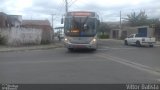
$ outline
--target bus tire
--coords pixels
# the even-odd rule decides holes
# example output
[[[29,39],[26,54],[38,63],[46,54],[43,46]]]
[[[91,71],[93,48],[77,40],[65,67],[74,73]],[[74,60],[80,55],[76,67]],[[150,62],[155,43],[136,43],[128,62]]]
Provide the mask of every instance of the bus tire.
[[[149,45],[149,47],[153,47],[153,45]]]
[[[75,50],[72,48],[68,48],[69,51],[72,52]]]
[[[96,51],[98,49],[91,49],[92,51]]]

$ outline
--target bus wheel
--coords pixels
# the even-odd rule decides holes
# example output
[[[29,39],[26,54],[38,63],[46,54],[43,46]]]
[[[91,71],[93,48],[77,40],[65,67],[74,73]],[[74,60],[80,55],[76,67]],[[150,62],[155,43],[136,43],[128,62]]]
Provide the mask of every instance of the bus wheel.
[[[92,51],[96,51],[98,49],[91,49]]]
[[[75,50],[72,48],[68,48],[68,50],[72,52],[73,51]]]
[[[153,47],[153,45],[149,45],[149,47]]]

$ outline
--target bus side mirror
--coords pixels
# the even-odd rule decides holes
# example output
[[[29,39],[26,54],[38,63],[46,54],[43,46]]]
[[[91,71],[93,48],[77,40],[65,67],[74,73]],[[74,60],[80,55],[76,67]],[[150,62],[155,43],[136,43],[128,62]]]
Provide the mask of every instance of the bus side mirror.
[[[97,20],[98,27],[100,24],[100,20]]]
[[[62,17],[61,19],[61,23],[62,25],[64,21]]]

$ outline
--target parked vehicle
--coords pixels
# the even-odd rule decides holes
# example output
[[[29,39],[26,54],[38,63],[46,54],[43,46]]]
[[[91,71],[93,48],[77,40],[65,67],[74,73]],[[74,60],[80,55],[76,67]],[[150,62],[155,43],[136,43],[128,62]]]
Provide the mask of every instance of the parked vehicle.
[[[156,42],[155,38],[151,37],[146,37],[142,36],[139,34],[132,34],[124,40],[124,44],[127,45],[133,45],[140,46],[145,45],[149,45],[149,47],[153,47]]]

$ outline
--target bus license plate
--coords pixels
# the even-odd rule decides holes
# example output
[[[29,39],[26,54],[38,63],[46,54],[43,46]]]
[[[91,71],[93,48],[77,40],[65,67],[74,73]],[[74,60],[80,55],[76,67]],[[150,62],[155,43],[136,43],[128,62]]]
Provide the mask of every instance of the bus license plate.
[[[81,45],[76,45],[77,48],[83,48],[85,46]]]

